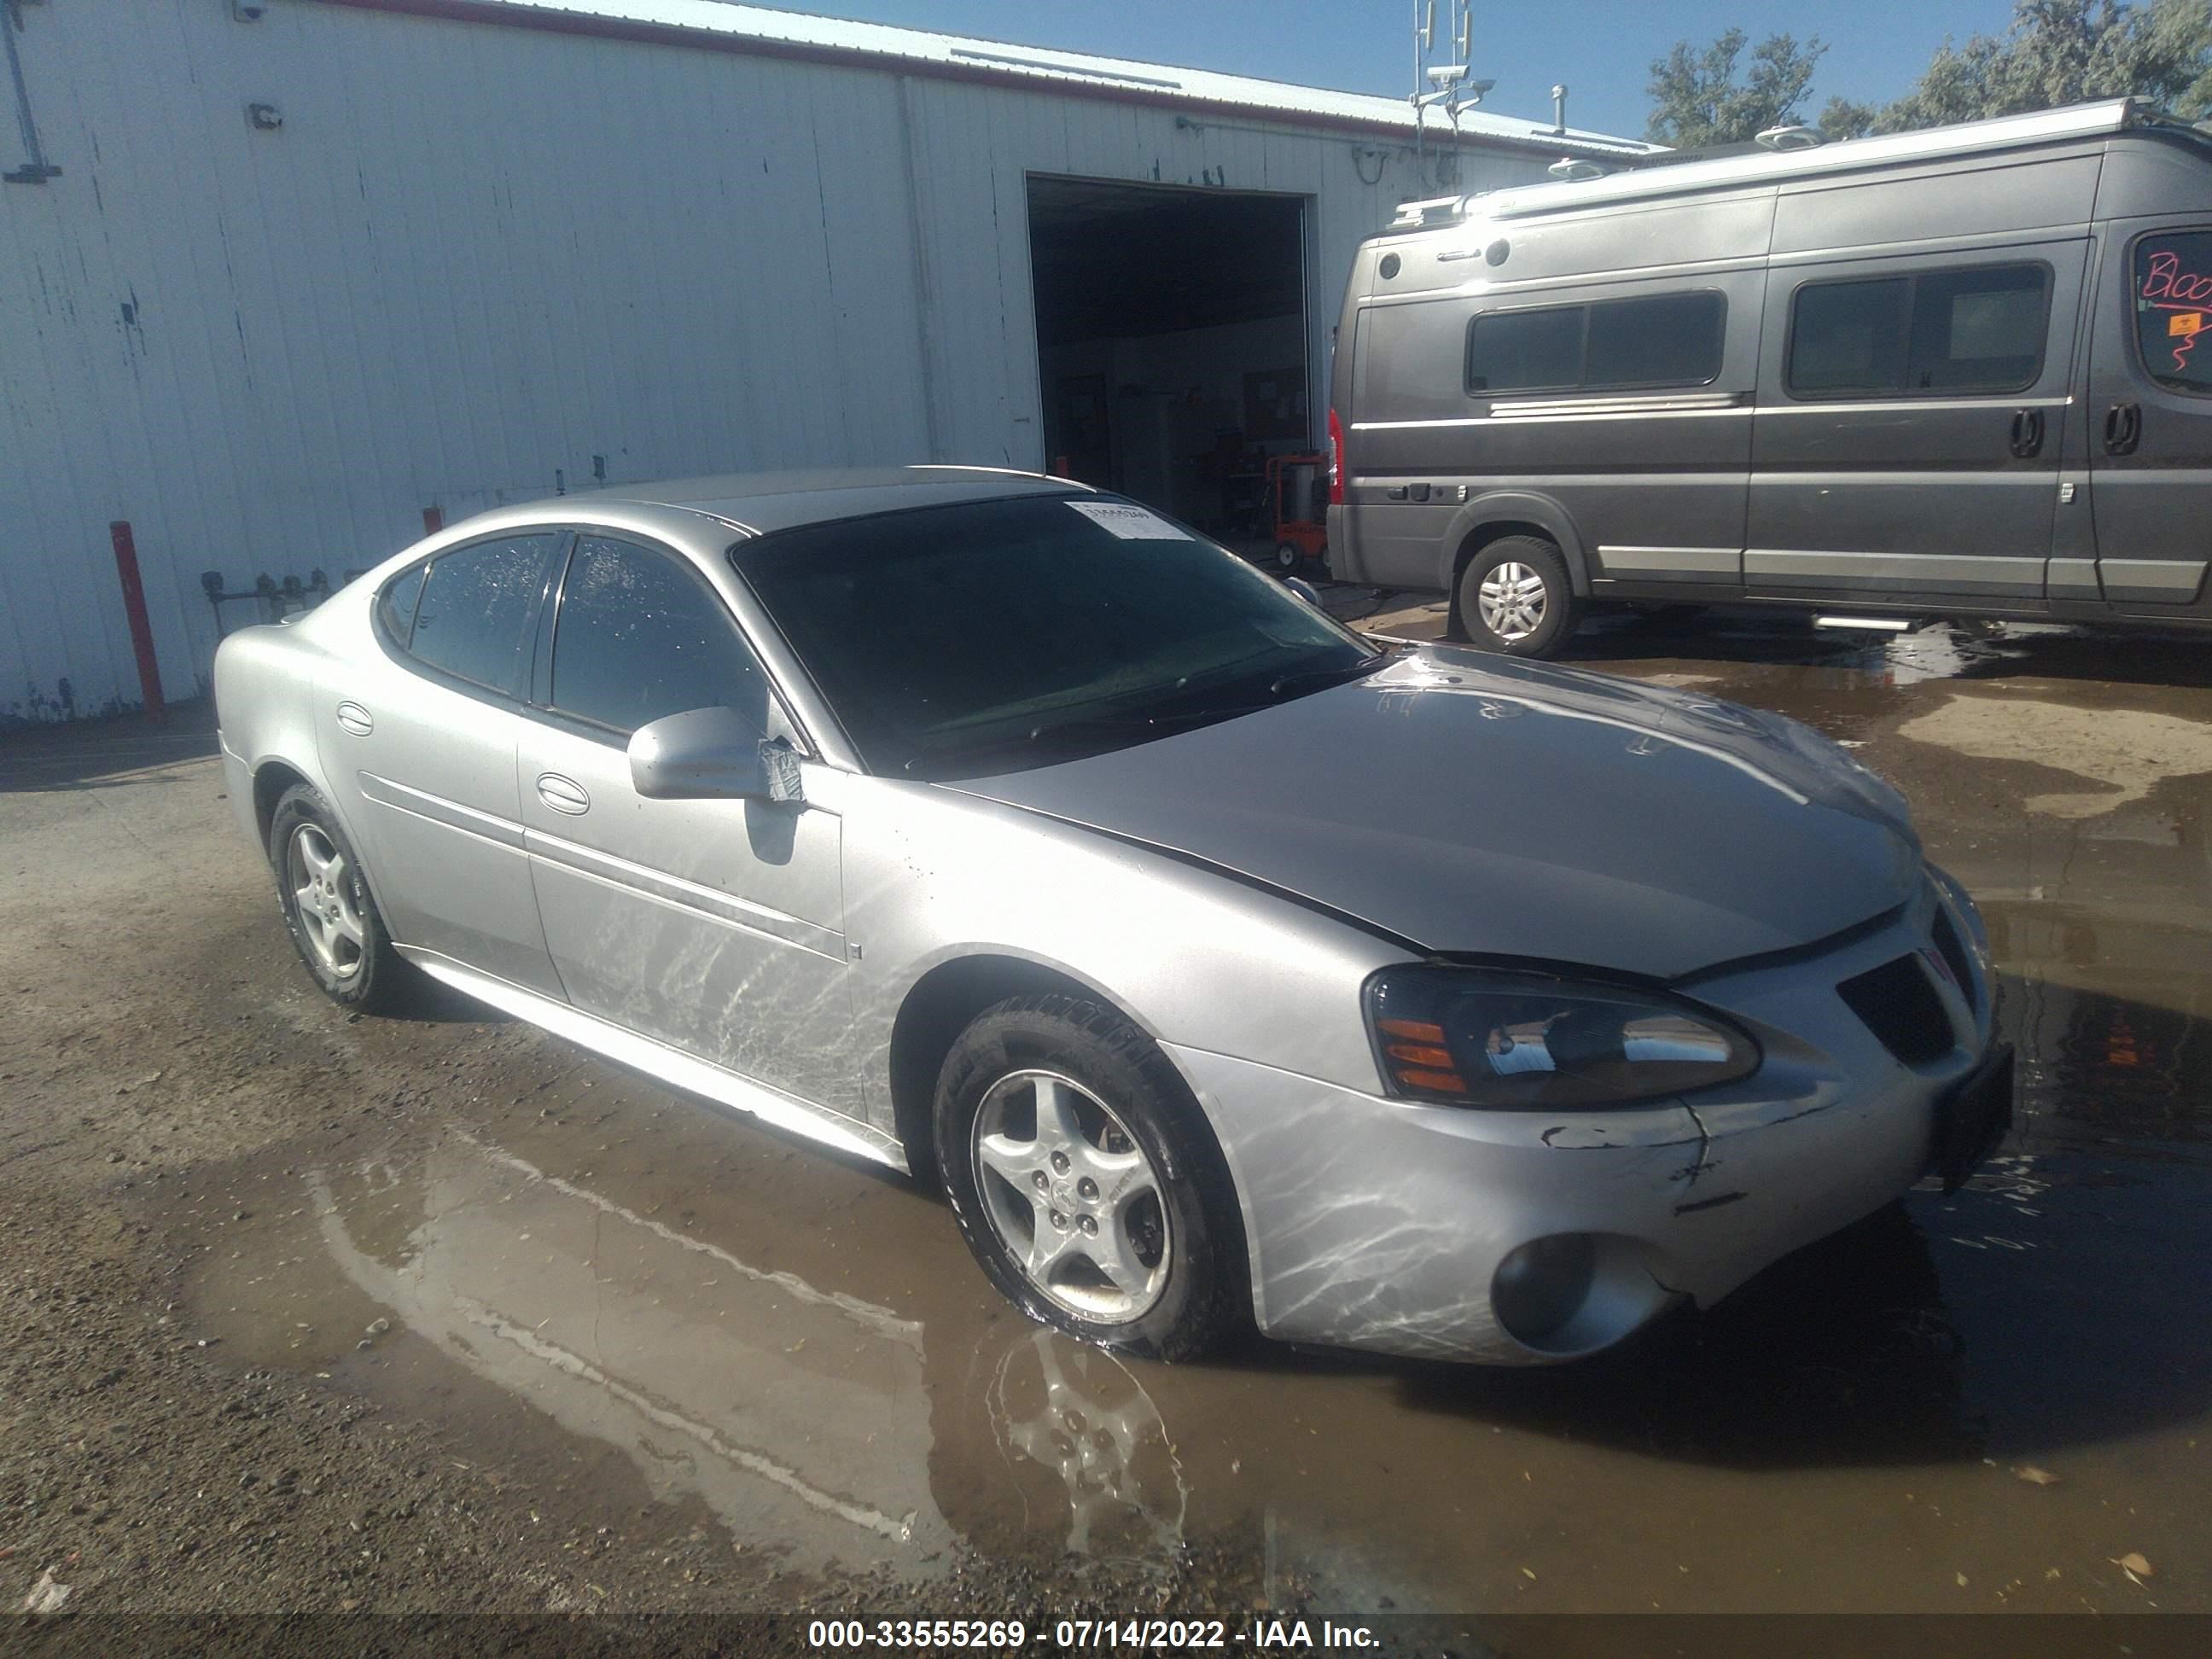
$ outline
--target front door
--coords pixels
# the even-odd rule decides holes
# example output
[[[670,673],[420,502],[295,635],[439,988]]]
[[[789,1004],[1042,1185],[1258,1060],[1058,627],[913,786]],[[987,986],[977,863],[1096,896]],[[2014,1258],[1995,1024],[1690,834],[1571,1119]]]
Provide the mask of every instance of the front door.
[[[2099,576],[2106,600],[2115,611],[2142,616],[2205,615],[2212,607],[2205,572],[2212,556],[2212,221],[2200,215],[2192,222],[2137,220],[2112,226],[2093,329],[2089,448]]]
[[[1762,397],[1755,421],[1745,580],[1751,595],[1903,606],[1937,596],[1975,599],[1991,607],[2042,608],[2070,407],[2069,384],[2087,239],[1948,254],[1918,262],[1891,258],[1774,267],[1769,279]]]
[[[580,535],[561,586],[547,680],[519,744],[522,821],[546,939],[570,1000],[578,1008],[782,1091],[857,1118],[865,1115],[858,1076],[845,1054],[851,1021],[842,921],[842,819],[820,799],[830,780],[811,763],[804,768],[817,799],[800,805],[751,799],[659,800],[636,793],[625,751],[629,732],[651,720],[699,707],[729,706],[771,738],[792,732],[759,664],[719,597],[675,553],[589,532]]]

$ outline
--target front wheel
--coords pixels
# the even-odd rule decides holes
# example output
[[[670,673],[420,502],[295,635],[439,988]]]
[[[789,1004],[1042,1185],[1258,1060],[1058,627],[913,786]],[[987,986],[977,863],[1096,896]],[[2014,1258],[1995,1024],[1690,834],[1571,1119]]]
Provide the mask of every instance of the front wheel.
[[[942,1067],[935,1103],[935,1148],[956,1217],[970,1249],[996,1287],[1031,1317],[1087,1341],[1162,1359],[1193,1358],[1221,1350],[1250,1322],[1241,1223],[1227,1170],[1187,1089],[1151,1039],[1125,1019],[1094,1004],[1062,997],[1011,999],[986,1012],[963,1034]]]
[[[1277,545],[1273,556],[1275,566],[1279,571],[1287,574],[1297,571],[1304,562],[1304,556],[1295,544],[1285,540]]]
[[[1547,658],[1556,653],[1572,633],[1580,610],[1564,557],[1555,544],[1538,538],[1516,536],[1493,541],[1474,555],[1461,574],[1456,598],[1456,620],[1467,640],[1479,648],[1530,658]]]

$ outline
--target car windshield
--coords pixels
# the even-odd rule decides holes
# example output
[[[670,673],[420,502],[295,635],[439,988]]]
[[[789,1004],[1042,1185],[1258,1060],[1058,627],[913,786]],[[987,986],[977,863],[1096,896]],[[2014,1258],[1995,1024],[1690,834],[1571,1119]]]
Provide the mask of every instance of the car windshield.
[[[832,706],[872,772],[933,779],[1011,771],[1133,744],[1297,696],[1371,670],[1382,658],[1358,637],[1233,554],[1131,502],[1091,495],[1027,496],[914,509],[779,532],[738,544],[730,556]]]

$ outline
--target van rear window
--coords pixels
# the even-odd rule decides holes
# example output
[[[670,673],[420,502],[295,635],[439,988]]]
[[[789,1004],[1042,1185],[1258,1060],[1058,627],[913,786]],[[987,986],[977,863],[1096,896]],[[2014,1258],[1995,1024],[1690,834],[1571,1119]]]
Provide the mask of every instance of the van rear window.
[[[2051,284],[2050,268],[2039,264],[1935,271],[1870,279],[1805,284],[1795,295],[1788,370],[1789,390],[1798,398],[2018,392],[2033,385],[2042,373]]]
[[[2179,391],[2212,396],[2212,346],[2202,337],[2212,330],[2212,230],[2148,234],[2137,242],[2133,270],[2137,336],[2146,371],[2160,384]]]
[[[1468,326],[1467,390],[1478,397],[1519,392],[1602,390],[1705,385],[1718,377],[1723,362],[1727,301],[1718,291],[1697,291],[1603,301],[1588,305],[1492,312],[1478,314]]]

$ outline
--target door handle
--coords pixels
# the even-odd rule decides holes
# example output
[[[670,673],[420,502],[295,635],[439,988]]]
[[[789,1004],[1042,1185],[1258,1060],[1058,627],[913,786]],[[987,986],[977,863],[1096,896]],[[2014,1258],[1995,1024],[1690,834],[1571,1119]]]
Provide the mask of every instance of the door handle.
[[[374,728],[373,720],[368,711],[357,703],[347,700],[337,704],[335,712],[336,720],[340,727],[351,735],[364,737],[370,735]]]
[[[2140,405],[2132,403],[2112,404],[2108,411],[2105,429],[2105,450],[2110,454],[2126,454],[2135,452],[2140,437],[2142,422]]]
[[[538,777],[537,787],[539,798],[549,807],[569,816],[580,816],[588,811],[590,803],[588,795],[582,787],[572,780],[557,774],[545,773]]]
[[[2044,441],[2045,423],[2043,412],[2039,409],[2029,408],[2015,410],[2011,422],[2010,452],[2017,459],[2030,459],[2039,454]]]

